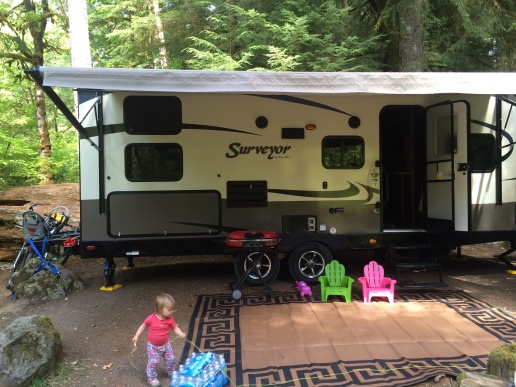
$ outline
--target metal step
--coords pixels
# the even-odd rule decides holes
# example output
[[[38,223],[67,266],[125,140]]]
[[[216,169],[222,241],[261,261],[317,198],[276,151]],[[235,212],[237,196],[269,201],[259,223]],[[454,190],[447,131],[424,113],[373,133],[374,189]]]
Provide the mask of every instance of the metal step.
[[[406,260],[392,261],[395,271],[398,286],[405,289],[430,289],[444,287],[448,286],[442,279],[441,265],[434,259],[430,261],[418,259]],[[422,246],[404,246],[399,250],[412,250],[422,252],[429,252],[433,258],[433,252],[430,245],[424,245]],[[403,272],[408,273],[404,275],[399,275]],[[411,275],[406,275],[410,272],[415,274]]]
[[[439,263],[431,262],[405,262],[401,263],[394,263],[394,265],[396,269],[396,271],[401,270],[410,270],[415,272],[419,271],[434,270],[440,270],[441,267]]]
[[[443,282],[430,282],[426,283],[422,282],[421,283],[413,282],[408,282],[404,283],[396,283],[396,285],[404,289],[430,289],[443,287],[447,287],[449,285]]]
[[[432,246],[429,244],[419,244],[415,245],[397,245],[387,246],[387,248],[394,251],[401,250],[412,250],[416,251],[425,250],[432,250]]]

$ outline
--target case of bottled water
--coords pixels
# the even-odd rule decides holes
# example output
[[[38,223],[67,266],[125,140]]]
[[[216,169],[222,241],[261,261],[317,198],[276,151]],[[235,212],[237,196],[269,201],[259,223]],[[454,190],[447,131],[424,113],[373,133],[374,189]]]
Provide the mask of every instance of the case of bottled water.
[[[180,365],[178,371],[174,371],[171,377],[170,387],[222,387],[228,383],[226,362],[223,355],[217,355],[211,352],[199,353],[194,352],[186,359],[185,364]]]

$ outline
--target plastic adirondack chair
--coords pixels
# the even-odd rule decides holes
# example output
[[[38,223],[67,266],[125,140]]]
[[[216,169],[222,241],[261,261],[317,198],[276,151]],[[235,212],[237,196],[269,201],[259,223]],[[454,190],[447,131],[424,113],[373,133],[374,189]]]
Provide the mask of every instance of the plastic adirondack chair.
[[[347,302],[351,302],[351,297],[352,283],[355,281],[351,277],[345,276],[345,267],[337,261],[333,260],[330,264],[326,265],[325,270],[325,275],[318,278],[321,285],[321,299],[326,302],[329,295],[343,296]]]
[[[390,303],[394,303],[394,295],[395,285],[397,281],[388,277],[384,277],[384,271],[383,267],[373,260],[364,266],[364,277],[360,277],[358,280],[362,285],[364,302],[366,303],[370,302],[372,297],[387,297]]]

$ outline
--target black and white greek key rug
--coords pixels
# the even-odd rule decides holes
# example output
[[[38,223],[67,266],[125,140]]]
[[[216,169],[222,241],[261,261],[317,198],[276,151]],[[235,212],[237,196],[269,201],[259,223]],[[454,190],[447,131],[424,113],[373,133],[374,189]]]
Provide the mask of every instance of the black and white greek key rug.
[[[356,294],[352,302],[320,302],[320,297],[301,297],[296,291],[276,293],[273,297],[266,293],[254,293],[236,301],[228,294],[198,296],[188,331],[188,339],[181,358],[181,364],[191,352],[211,352],[224,355],[228,366],[228,377],[232,386],[405,386],[424,381],[438,374],[457,375],[465,371],[481,371],[485,369],[489,353],[496,347],[516,340],[516,320],[510,315],[459,291],[435,291],[424,293],[401,293],[396,295],[395,303],[381,302],[364,303]]]

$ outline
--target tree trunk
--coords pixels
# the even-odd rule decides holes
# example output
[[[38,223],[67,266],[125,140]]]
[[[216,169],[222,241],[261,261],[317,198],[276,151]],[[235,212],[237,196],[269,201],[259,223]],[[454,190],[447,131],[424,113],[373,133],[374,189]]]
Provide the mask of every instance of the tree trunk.
[[[51,153],[51,143],[48,128],[46,113],[45,96],[44,92],[40,86],[36,84],[35,88],[36,108],[36,113],[38,125],[40,158],[40,184],[53,184],[53,179]],[[31,0],[23,0],[24,8],[27,13],[32,13],[29,24],[29,30],[33,40],[34,48],[34,58],[32,62],[33,67],[38,67],[44,65],[44,36],[47,23],[47,19],[50,15],[50,10],[48,4],[48,0],[41,0],[41,12],[36,19],[36,8]]]
[[[421,14],[423,5],[423,0],[402,0],[400,4],[400,43],[399,47],[400,57],[400,71],[422,71],[422,67],[423,33],[422,18]]]
[[[41,161],[40,168],[41,177],[40,182],[41,185],[49,184],[53,184],[53,174],[51,170],[52,166],[51,155],[51,143],[48,128],[46,113],[45,97],[43,89],[38,85],[36,85],[36,110],[38,126],[40,157]]]
[[[500,60],[500,67],[498,71],[512,72],[516,71],[516,49],[513,47],[516,47],[516,31],[509,31],[508,33],[504,34],[502,39],[501,39],[504,49],[502,49],[502,54]]]
[[[72,67],[92,67],[91,51],[90,46],[88,26],[88,18],[86,0],[68,0],[69,37],[71,50],[71,57]],[[78,106],[79,104],[77,91],[74,91],[74,112],[77,118],[79,113]],[[77,138],[80,138],[78,131],[77,133]]]
[[[164,69],[168,67],[168,62],[167,51],[165,45],[165,43],[163,27],[160,15],[160,9],[159,0],[153,0],[153,6],[155,18],[156,20],[157,36],[160,46],[159,50],[159,54],[161,66]]]
[[[88,31],[88,17],[87,13],[86,0],[68,0],[69,35],[71,50],[71,55],[72,67],[91,67],[92,63],[89,36]]]

